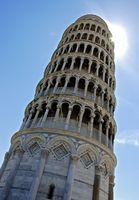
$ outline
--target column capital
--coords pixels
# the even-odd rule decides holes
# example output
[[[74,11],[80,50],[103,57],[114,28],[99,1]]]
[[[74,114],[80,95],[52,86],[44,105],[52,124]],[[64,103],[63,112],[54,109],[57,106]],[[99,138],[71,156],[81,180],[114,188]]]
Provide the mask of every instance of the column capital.
[[[49,154],[49,150],[44,148],[41,149],[41,154],[43,157],[47,157]]]
[[[69,111],[72,111],[73,107],[72,105],[69,105]]]
[[[96,175],[100,175],[101,173],[101,169],[99,165],[96,165],[95,168],[95,173]]]
[[[72,154],[70,157],[71,161],[74,163],[75,163],[79,160],[79,156],[76,154]]]

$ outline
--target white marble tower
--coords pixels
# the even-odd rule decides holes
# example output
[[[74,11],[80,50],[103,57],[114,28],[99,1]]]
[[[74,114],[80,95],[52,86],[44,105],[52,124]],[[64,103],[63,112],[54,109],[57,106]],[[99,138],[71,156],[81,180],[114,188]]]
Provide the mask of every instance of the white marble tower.
[[[28,105],[25,111],[25,116],[20,130],[14,134],[11,140],[11,147],[5,156],[3,164],[0,170],[0,200],[100,200],[113,200],[114,175],[114,171],[116,164],[116,158],[113,151],[114,140],[116,131],[116,124],[114,118],[114,113],[116,101],[114,93],[115,89],[114,43],[110,40],[112,36],[105,21],[96,15],[86,15],[81,17],[66,29],[59,44],[52,57],[50,62],[46,68],[43,78],[37,85],[34,99]]]

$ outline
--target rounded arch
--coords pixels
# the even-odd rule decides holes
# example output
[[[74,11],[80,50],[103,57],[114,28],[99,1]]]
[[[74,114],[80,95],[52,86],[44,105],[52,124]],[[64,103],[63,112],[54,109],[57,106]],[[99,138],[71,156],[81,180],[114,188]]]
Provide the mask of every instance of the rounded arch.
[[[93,147],[93,145],[87,144],[83,144],[79,146],[77,150],[77,155],[78,153],[79,157],[85,153],[88,152],[91,157],[92,159],[93,157],[94,163],[94,164],[98,163],[99,159],[99,150],[98,152],[97,148]]]
[[[49,148],[50,152],[53,147],[62,143],[67,144],[68,147],[70,152],[72,153],[70,154],[76,154],[77,153],[76,148],[74,144],[71,139],[70,139],[65,136],[57,136],[55,137],[54,137],[47,142],[46,147],[48,150]]]

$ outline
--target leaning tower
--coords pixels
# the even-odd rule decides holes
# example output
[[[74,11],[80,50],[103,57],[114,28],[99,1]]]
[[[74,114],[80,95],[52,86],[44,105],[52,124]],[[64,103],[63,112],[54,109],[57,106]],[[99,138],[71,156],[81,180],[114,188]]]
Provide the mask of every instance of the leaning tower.
[[[114,45],[111,39],[112,35],[105,21],[96,15],[86,15],[81,17],[66,29],[58,46],[53,54],[50,62],[46,68],[43,78],[37,85],[34,99],[27,105],[22,125],[19,131],[14,134],[11,140],[11,146],[9,150],[5,155],[4,161],[0,171],[0,200],[74,200],[113,200],[114,175],[114,171],[116,164],[116,158],[113,151],[114,141],[116,130],[116,124],[114,118],[114,113],[116,101],[114,93],[115,87],[115,82]]]

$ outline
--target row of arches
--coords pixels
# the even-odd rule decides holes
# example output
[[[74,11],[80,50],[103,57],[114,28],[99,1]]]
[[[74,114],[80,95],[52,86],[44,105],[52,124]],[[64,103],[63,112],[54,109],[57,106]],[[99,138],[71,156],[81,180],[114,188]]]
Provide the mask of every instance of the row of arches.
[[[54,63],[49,69],[48,73],[50,74],[54,72],[69,70],[76,70],[83,71],[96,76],[106,83],[113,91],[115,88],[115,81],[113,77],[110,73],[109,70],[104,67],[104,65],[100,64],[95,60],[91,61],[87,58],[79,57],[68,57],[66,58],[61,58],[61,59],[54,62]]]
[[[115,128],[114,122],[110,120],[108,115],[106,113],[105,115],[97,109],[92,109],[91,107],[75,102],[70,102],[66,100],[63,100],[59,102],[58,100],[52,100],[48,103],[44,102],[36,103],[33,105],[31,105],[27,108],[26,113],[22,127],[22,129],[26,128],[35,127],[41,126],[49,128],[53,128],[53,127],[57,128],[57,127],[71,131],[78,132],[82,135],[82,134],[88,136],[94,137],[101,142],[105,144],[109,141],[113,141],[114,140]],[[56,127],[54,125],[54,123],[56,123]]]
[[[76,40],[84,40],[95,43],[99,45],[104,48],[105,48],[105,50],[109,52],[111,55],[111,57],[112,55],[113,57],[112,52],[111,48],[110,48],[108,43],[104,41],[106,40],[102,39],[98,36],[94,36],[93,34],[83,33],[77,33],[75,34],[75,33],[68,36],[63,40],[63,44],[68,43],[66,42],[70,42]]]
[[[70,28],[68,32],[69,33],[81,30],[90,31],[96,32],[97,33],[103,36],[104,37],[106,37],[110,42],[110,34],[108,32],[98,25],[93,24],[89,23],[79,23],[81,24],[77,24]]]
[[[87,54],[91,56],[95,56],[94,57],[99,59],[102,62],[108,66],[109,66],[110,69],[114,70],[113,68],[113,64],[111,58],[106,54],[108,53],[106,53],[100,48],[96,46],[90,44],[82,43],[78,42],[80,43],[73,43],[66,45],[58,50],[55,55],[57,56],[55,57],[54,57],[55,59],[58,55],[59,56],[66,54],[73,53],[78,53]]]
[[[49,79],[47,79],[45,83],[41,84],[37,91],[36,92],[36,98],[40,97],[38,96],[43,96],[50,93],[55,93],[62,94],[60,93],[69,94],[74,94],[74,96],[78,96],[83,97],[87,99],[93,100],[95,102],[99,105],[103,107],[109,112],[113,115],[115,108],[115,104],[113,99],[111,95],[109,94],[108,93],[107,89],[104,90],[101,85],[95,83],[95,81],[91,80],[89,80],[85,77],[81,77],[74,75],[65,76],[67,75],[61,75],[63,76],[57,76],[52,77]]]

